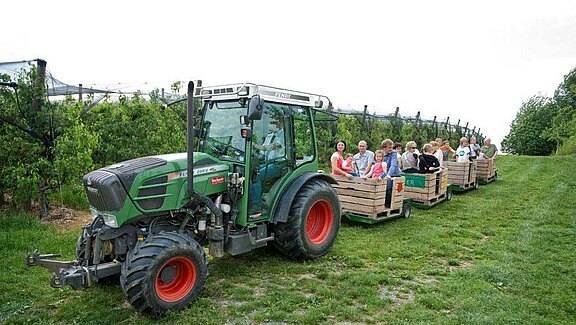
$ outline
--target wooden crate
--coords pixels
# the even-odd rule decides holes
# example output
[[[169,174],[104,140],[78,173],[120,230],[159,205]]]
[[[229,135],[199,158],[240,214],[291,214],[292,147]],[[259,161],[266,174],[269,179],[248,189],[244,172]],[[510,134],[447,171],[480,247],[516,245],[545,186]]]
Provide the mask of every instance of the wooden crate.
[[[413,201],[421,203],[433,203],[445,197],[448,185],[448,170],[444,169],[431,174],[405,174],[406,181],[405,182],[405,196],[411,198]]]
[[[448,183],[452,185],[467,187],[476,182],[476,160],[468,162],[453,162],[451,161],[445,162],[445,165],[448,170]]]
[[[496,171],[496,165],[495,160],[491,159],[481,159],[477,160],[477,178],[487,181],[493,179],[495,175]]]
[[[340,184],[332,184],[338,195],[341,204],[343,213],[350,212],[367,216],[371,218],[378,218],[383,215],[388,216],[391,210],[401,210],[403,205],[404,185],[405,180],[404,177],[399,177],[393,178],[391,206],[387,207],[385,204],[387,181],[375,179],[365,179],[356,177],[350,180],[344,177],[333,176]]]

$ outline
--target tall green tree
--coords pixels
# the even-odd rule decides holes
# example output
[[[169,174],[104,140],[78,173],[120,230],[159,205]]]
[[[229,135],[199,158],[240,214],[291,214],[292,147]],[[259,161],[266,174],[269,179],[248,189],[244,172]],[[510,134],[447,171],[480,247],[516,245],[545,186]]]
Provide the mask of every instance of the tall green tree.
[[[548,155],[554,152],[555,144],[546,134],[546,131],[556,114],[556,107],[553,101],[549,98],[539,95],[535,95],[523,103],[511,125],[509,134],[504,139],[502,143],[502,150],[513,154],[530,155]]]

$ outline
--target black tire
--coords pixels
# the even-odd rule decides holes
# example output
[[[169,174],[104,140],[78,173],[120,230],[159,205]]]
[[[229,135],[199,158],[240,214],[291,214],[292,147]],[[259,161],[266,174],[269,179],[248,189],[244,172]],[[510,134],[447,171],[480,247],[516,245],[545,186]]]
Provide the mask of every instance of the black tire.
[[[288,219],[286,223],[278,223],[275,227],[275,237],[274,244],[276,248],[289,258],[297,260],[304,259],[312,259],[325,255],[333,245],[340,227],[341,219],[341,207],[335,190],[325,181],[318,179],[311,179],[302,186],[292,203]]]
[[[404,202],[402,208],[402,217],[405,218],[409,218],[411,215],[411,207],[410,202]]]
[[[451,189],[447,189],[446,196],[446,200],[449,201],[452,199],[452,194],[453,194]]]
[[[206,255],[202,247],[194,240],[186,235],[173,232],[161,232],[156,235],[150,236],[144,241],[139,241],[129,253],[126,260],[122,266],[120,282],[125,295],[130,304],[139,311],[147,313],[153,316],[160,316],[170,311],[176,311],[184,309],[197,299],[204,288],[208,272],[208,263]]]

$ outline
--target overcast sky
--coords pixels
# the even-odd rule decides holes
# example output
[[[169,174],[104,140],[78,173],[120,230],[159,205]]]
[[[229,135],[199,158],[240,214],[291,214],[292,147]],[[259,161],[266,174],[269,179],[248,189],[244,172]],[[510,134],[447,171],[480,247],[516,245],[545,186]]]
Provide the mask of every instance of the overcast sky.
[[[127,84],[167,86],[175,80],[203,79],[205,85],[246,81],[327,95],[338,108],[360,108],[366,103],[371,112],[390,113],[398,105],[402,115],[414,115],[420,110],[423,117],[467,121],[499,144],[523,101],[538,93],[551,97],[565,75],[576,66],[576,1],[298,1],[93,1],[19,1],[3,2],[1,11],[0,62],[42,58],[48,62],[48,69],[57,79],[70,84],[123,86]]]

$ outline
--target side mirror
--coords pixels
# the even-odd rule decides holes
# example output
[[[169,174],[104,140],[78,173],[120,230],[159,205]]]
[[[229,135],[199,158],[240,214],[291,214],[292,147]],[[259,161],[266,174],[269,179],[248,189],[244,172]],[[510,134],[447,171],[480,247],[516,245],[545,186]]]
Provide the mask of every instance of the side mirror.
[[[251,120],[260,120],[262,116],[264,104],[264,100],[259,97],[261,96],[257,95],[254,95],[250,100],[248,107],[248,119]]]

